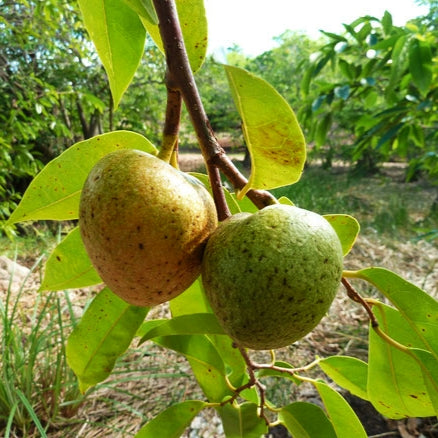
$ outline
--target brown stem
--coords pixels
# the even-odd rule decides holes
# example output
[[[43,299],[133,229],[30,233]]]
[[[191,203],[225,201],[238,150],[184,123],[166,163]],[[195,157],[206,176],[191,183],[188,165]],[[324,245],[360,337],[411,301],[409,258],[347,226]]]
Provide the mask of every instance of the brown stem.
[[[344,286],[347,292],[348,297],[352,299],[354,301],[362,305],[366,311],[370,319],[372,327],[375,328],[379,326],[379,324],[375,316],[372,311],[370,306],[359,294],[353,287],[345,277],[342,278],[342,283]]]
[[[218,145],[214,140],[214,136],[209,127],[209,123],[198,92],[190,65],[185,46],[174,0],[153,0],[155,9],[159,20],[159,28],[165,51],[168,71],[167,80],[174,88],[178,89],[181,94],[186,106],[196,133],[207,168],[208,174],[213,191],[213,195],[219,219],[223,219],[231,215],[226,205],[224,190],[219,191],[213,188],[221,184],[218,180],[219,174],[209,162],[210,154],[214,154],[219,152]]]
[[[259,392],[260,398],[259,415],[261,419],[262,417],[269,427],[270,421],[266,416],[264,412],[265,404],[265,393],[266,389],[257,378],[254,370],[256,369],[255,365],[250,358],[246,350],[242,346],[237,345],[237,349],[238,348],[246,364],[250,379],[248,383],[252,381],[252,386],[256,386]]]
[[[170,80],[169,75],[166,80],[167,94],[167,98],[165,122],[163,130],[163,136],[161,148],[158,157],[167,162],[170,162],[173,157],[174,164],[177,164],[178,134],[179,134],[182,105],[182,97],[180,91],[174,87]]]
[[[218,142],[211,127],[200,97],[190,65],[185,46],[174,0],[153,0],[159,21],[159,28],[165,50],[168,69],[168,78],[180,91],[193,124],[207,169],[212,187],[220,185],[219,172],[212,171],[215,167],[219,168],[230,181],[236,189],[240,189],[248,182],[231,162]],[[247,195],[257,207],[262,208],[267,205],[275,203],[275,199],[269,192],[261,191],[250,191]],[[222,210],[226,205],[223,190],[218,191],[214,189],[213,193],[217,208]],[[218,212],[219,217],[226,217],[231,214],[228,209]]]

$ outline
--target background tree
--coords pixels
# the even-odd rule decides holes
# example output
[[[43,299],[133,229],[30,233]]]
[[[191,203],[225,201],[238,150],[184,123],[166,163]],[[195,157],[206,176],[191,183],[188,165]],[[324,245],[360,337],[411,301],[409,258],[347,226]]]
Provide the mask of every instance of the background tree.
[[[310,139],[314,140],[317,149],[326,147],[328,160],[335,152],[355,163],[362,169],[374,172],[378,163],[395,158],[407,159],[409,166],[406,176],[407,180],[415,178],[421,170],[434,178],[438,176],[437,135],[437,111],[438,91],[437,84],[438,64],[436,60],[438,35],[432,19],[433,14],[412,21],[403,27],[393,26],[391,13],[386,12],[382,19],[368,16],[360,18],[345,27],[345,34],[325,33],[329,40],[313,57],[313,61],[302,82],[302,92],[308,96],[308,102],[302,114],[302,120],[308,130]],[[328,80],[320,75],[331,66],[334,77]],[[328,132],[332,141],[327,144]]]

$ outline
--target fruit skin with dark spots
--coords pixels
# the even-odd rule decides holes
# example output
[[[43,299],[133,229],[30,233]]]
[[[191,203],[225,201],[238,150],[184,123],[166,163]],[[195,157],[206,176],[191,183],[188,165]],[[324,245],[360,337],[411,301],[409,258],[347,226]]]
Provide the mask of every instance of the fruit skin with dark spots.
[[[83,187],[80,203],[79,223],[82,239],[92,262],[101,277],[111,290],[129,303],[138,306],[153,306],[169,300],[182,292],[196,279],[200,272],[203,252],[208,238],[217,225],[216,211],[213,200],[203,185],[196,179],[179,171],[153,155],[133,149],[122,149],[106,155],[92,169]]]
[[[263,209],[253,214],[239,213],[223,221],[210,238],[205,251],[202,268],[202,278],[205,291],[212,308],[226,332],[241,346],[257,350],[274,349],[284,347],[302,338],[316,326],[328,310],[336,294],[342,276],[343,256],[340,240],[331,225],[320,215],[297,207],[277,204]]]

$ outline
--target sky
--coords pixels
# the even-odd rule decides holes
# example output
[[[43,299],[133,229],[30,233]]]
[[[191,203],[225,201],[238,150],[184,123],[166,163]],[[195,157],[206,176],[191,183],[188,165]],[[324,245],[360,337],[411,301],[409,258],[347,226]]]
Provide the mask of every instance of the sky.
[[[209,26],[209,53],[223,54],[226,49],[236,44],[242,48],[245,55],[255,56],[276,46],[273,37],[278,36],[286,30],[301,31],[316,39],[320,35],[319,29],[339,34],[343,30],[342,23],[349,23],[362,15],[371,15],[381,19],[386,9],[392,14],[394,24],[399,26],[403,25],[410,19],[426,13],[429,8],[416,5],[414,0],[263,0],[205,0],[205,4]]]

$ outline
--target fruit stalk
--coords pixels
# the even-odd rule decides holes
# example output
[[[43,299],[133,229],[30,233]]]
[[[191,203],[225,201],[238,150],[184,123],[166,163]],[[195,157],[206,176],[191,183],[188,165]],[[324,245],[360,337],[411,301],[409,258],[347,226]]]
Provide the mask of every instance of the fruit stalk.
[[[232,162],[218,142],[211,127],[200,97],[190,65],[185,47],[177,12],[174,0],[153,0],[159,21],[159,28],[165,51],[168,71],[167,81],[173,88],[180,91],[186,106],[198,139],[203,157],[206,164],[213,192],[213,197],[217,207],[219,220],[223,220],[230,215],[225,199],[218,170],[219,168],[236,189],[242,189],[247,181]],[[259,209],[276,202],[275,198],[267,191],[250,190],[247,195]]]
[[[158,157],[163,160],[178,168],[178,136],[180,127],[180,123],[182,106],[182,97],[180,91],[173,86],[170,81],[166,81],[167,95],[166,112],[162,143]]]

